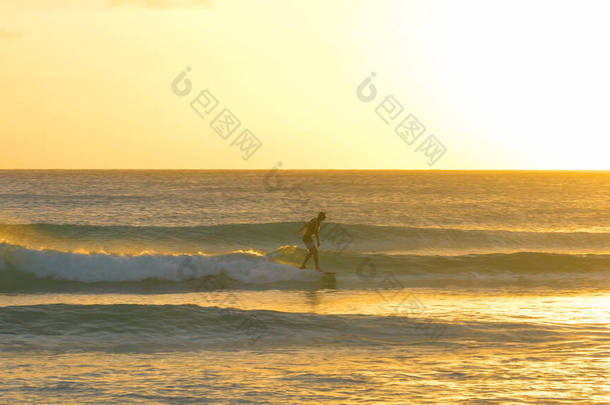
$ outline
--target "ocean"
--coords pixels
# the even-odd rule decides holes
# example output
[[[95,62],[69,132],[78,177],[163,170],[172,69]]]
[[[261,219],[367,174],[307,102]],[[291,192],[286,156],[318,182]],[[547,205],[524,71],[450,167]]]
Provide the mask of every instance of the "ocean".
[[[252,171],[0,171],[0,382],[0,403],[306,403],[349,404],[356,403],[423,404],[492,403],[610,404],[610,172],[442,171],[287,171],[274,169]],[[296,230],[322,210],[328,214],[321,230],[320,262],[323,269],[336,275],[297,269],[306,252]]]

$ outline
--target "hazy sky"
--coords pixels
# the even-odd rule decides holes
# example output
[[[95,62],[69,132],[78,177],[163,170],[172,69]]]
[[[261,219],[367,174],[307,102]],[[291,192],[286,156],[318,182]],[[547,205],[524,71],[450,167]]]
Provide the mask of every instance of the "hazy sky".
[[[21,0],[0,2],[0,168],[223,168],[268,169],[282,161],[282,168],[497,169],[609,169],[610,125],[608,121],[610,86],[608,3],[600,1],[547,2],[539,1],[321,1],[137,0]],[[393,131],[411,113],[426,129],[410,146]],[[233,134],[219,134],[209,125],[225,107],[241,122]],[[205,89],[219,102],[214,110],[201,118],[190,105]],[[246,128],[263,143],[246,161],[237,141]],[[420,147],[433,134],[447,150],[433,165]],[[380,117],[375,110],[389,95],[404,108],[399,115]],[[376,97],[367,103],[357,96],[357,87],[373,72]],[[191,92],[181,97],[172,90],[173,80],[188,67]]]

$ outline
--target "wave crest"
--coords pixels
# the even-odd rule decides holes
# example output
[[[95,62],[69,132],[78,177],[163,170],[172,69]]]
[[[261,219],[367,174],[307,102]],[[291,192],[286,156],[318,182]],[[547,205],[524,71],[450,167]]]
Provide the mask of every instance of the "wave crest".
[[[259,254],[240,252],[211,256],[202,254],[190,255],[158,255],[145,254],[133,256],[96,253],[90,254],[30,249],[0,242],[0,270],[5,272],[11,270],[31,275],[37,278],[43,278],[90,283],[99,282],[133,282],[153,279],[171,281],[182,281],[209,276],[225,276],[244,283],[266,283],[290,280],[299,280],[303,281],[314,280],[320,277],[319,273],[305,272],[290,265],[274,262]]]

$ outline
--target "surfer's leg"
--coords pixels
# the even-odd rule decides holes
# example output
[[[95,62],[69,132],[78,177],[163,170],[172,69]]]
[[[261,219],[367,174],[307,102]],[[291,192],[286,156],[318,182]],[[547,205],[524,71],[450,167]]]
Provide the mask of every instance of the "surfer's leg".
[[[310,257],[312,256],[312,252],[315,247],[313,241],[310,237],[304,236],[303,241],[308,251],[303,262],[303,263],[300,268],[303,269],[306,267],[306,264]]]
[[[300,268],[305,270],[307,261],[309,260],[312,255],[312,247],[316,245],[314,245],[312,240],[304,237],[303,240],[305,244],[308,251]]]
[[[315,246],[312,250],[313,251],[313,255],[315,263],[315,266],[316,270],[321,270],[319,264],[318,250]]]
[[[306,264],[309,259],[310,258],[312,254],[311,251],[308,251],[300,268],[303,269],[307,268],[306,267]]]

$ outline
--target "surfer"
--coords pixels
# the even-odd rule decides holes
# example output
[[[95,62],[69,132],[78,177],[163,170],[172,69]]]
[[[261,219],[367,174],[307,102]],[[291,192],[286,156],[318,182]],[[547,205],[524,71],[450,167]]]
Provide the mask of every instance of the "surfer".
[[[320,241],[319,234],[321,222],[326,218],[325,212],[319,212],[318,216],[312,219],[298,230],[297,235],[304,231],[302,239],[308,251],[300,268],[305,270],[307,262],[313,254],[315,264],[315,270],[322,271],[319,265],[319,260],[317,247],[320,247]],[[317,242],[315,245],[312,237],[315,235]]]

